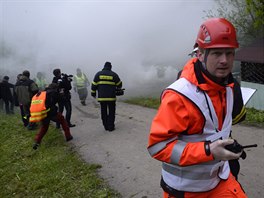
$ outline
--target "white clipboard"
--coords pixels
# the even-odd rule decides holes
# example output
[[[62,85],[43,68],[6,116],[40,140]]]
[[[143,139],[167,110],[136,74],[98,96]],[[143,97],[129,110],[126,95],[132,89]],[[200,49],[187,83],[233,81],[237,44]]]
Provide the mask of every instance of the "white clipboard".
[[[246,105],[250,99],[254,94],[257,90],[258,89],[249,88],[245,87],[241,87],[242,96],[244,105]]]

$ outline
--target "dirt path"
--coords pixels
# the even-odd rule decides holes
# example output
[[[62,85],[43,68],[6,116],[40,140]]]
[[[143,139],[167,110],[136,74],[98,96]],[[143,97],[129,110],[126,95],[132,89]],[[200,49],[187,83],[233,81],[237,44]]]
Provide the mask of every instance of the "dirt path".
[[[151,122],[157,110],[130,105],[117,101],[116,130],[112,132],[105,131],[101,123],[99,104],[90,98],[87,106],[81,106],[77,100],[73,100],[73,109],[72,122],[78,126],[71,128],[74,139],[72,142],[83,157],[88,162],[101,164],[100,175],[115,189],[121,193],[124,198],[161,198],[162,191],[159,186],[161,167],[161,163],[151,158],[146,149],[149,131]],[[241,171],[239,177],[241,183],[250,198],[256,198],[263,197],[264,191],[264,129],[248,127],[238,126],[233,127],[233,136],[242,144],[249,144],[258,143],[258,148],[246,149],[247,153],[247,160],[241,160]]]

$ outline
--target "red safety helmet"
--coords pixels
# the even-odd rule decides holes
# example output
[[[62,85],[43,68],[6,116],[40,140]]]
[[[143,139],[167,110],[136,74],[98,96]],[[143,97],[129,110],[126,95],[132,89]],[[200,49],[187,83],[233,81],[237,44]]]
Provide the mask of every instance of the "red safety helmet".
[[[200,28],[197,37],[196,42],[200,48],[206,49],[213,48],[238,48],[239,45],[237,41],[236,35],[236,31],[234,27],[230,22],[223,18],[211,18],[207,20],[200,26]]]

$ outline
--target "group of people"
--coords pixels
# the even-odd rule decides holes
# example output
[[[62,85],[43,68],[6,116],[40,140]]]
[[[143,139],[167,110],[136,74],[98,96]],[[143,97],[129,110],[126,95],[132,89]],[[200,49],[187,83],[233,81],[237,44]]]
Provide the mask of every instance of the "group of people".
[[[8,83],[9,77],[5,75],[0,85],[0,95],[5,104],[5,109],[7,114],[14,113],[14,106],[19,106],[22,120],[23,124],[28,130],[32,130],[36,128],[38,122],[42,122],[39,131],[35,137],[35,142],[33,146],[36,150],[48,129],[50,120],[54,120],[58,125],[61,124],[65,134],[67,142],[73,138],[70,133],[69,127],[74,127],[75,125],[71,124],[70,120],[71,116],[71,111],[70,94],[69,90],[71,89],[70,81],[60,76],[60,69],[55,69],[53,73],[54,73],[54,77],[52,83],[48,85],[44,77],[43,73],[38,72],[36,77],[33,81],[30,77],[30,72],[27,70],[23,71],[22,73],[17,75],[17,79],[15,84]],[[62,113],[65,106],[66,112],[66,120],[63,118]],[[39,106],[43,109],[39,112],[37,111]],[[44,109],[47,109],[46,114],[42,114]],[[57,103],[60,109],[56,108]],[[45,93],[45,97],[43,97],[43,93]],[[41,100],[38,96],[42,96]]]
[[[48,84],[43,73],[39,72],[34,80],[30,79],[30,73],[27,69],[17,76],[17,81],[15,85],[8,82],[9,77],[5,76],[0,84],[0,98],[4,101],[7,114],[14,113],[14,106],[19,106],[20,108],[21,116],[24,126],[31,130],[35,129],[37,127],[37,123],[41,123],[39,131],[36,135],[33,149],[38,149],[42,139],[47,132],[49,127],[50,121],[56,121],[56,128],[62,127],[67,142],[73,139],[73,138],[70,132],[70,127],[76,127],[71,122],[72,107],[71,98],[72,80],[73,82],[74,91],[79,95],[80,103],[85,106],[88,95],[88,87],[90,83],[86,75],[78,67],[75,76],[63,74],[59,68],[53,70],[53,76],[52,83]],[[115,110],[116,92],[122,88],[122,82],[117,74],[112,71],[112,66],[110,62],[106,62],[102,70],[96,74],[91,86],[91,96],[96,98],[96,92],[98,92],[97,100],[101,105],[101,117],[104,128],[108,131],[113,131],[115,128]],[[64,118],[63,114],[64,107],[66,111]]]
[[[30,84],[32,83],[32,79],[31,81],[28,76],[30,75],[29,71],[24,70],[23,74],[21,74],[17,75],[16,83],[14,84],[10,83],[9,80],[9,76],[5,76],[2,78],[2,82],[0,82],[0,99],[2,99],[1,107],[1,110],[5,109],[6,114],[13,114],[14,112],[14,106],[19,106],[18,97],[15,90],[15,87],[20,86],[22,86],[22,81],[26,81]],[[32,84],[34,90],[32,93],[33,95],[36,91],[36,86],[34,85],[37,85],[37,90],[40,91],[44,90],[47,85],[45,80],[44,75],[42,72],[38,72],[36,78],[33,80],[35,84]],[[24,101],[26,97],[22,97],[20,94],[21,98],[21,101],[26,102]],[[4,103],[4,107],[3,109],[3,105],[2,103]],[[31,91],[31,89],[28,90]]]
[[[240,86],[234,79],[231,73],[234,61],[235,51],[239,46],[235,28],[229,21],[223,18],[210,18],[201,24],[194,46],[193,57],[188,61],[179,75],[177,80],[165,89],[161,96],[161,103],[157,113],[152,121],[147,150],[152,157],[162,162],[161,184],[164,198],[211,198],[230,197],[243,198],[247,197],[238,181],[239,164],[238,160],[244,151],[237,153],[228,150],[226,146],[235,143],[231,133],[232,125],[244,120],[246,113],[244,108]],[[30,104],[37,104],[40,99],[45,99],[47,103],[40,105],[42,114],[35,114],[35,120],[43,116],[40,132],[36,135],[34,149],[38,147],[42,138],[47,131],[50,120],[54,120],[63,126],[67,142],[72,139],[69,128],[73,126],[70,121],[71,110],[70,91],[71,87],[69,76],[61,74],[60,68],[53,71],[54,77],[52,83],[45,89],[45,93],[39,91],[38,86],[29,77],[29,72],[25,70],[18,80],[14,88],[24,113],[29,124],[30,110]],[[101,117],[104,128],[108,131],[113,131],[115,127],[116,90],[122,88],[122,82],[117,74],[111,70],[112,66],[110,62],[106,62],[102,70],[95,75],[91,86],[91,96],[96,97],[101,106]],[[74,81],[75,91],[77,91],[82,105],[86,105],[87,89],[89,82],[86,76],[78,69]],[[4,77],[1,87],[1,92],[7,87],[12,87],[8,82],[8,77]],[[61,114],[64,106],[66,110],[66,122]],[[6,107],[7,112],[12,111],[12,105]],[[63,107],[59,102],[63,98]],[[2,97],[6,102],[10,99]],[[56,103],[60,104],[57,109]]]

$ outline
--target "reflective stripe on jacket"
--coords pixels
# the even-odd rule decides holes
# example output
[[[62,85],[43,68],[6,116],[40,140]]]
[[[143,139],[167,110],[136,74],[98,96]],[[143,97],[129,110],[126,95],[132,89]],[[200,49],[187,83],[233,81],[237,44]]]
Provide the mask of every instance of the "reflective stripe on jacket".
[[[233,96],[233,92],[230,87],[226,87],[226,91],[227,111],[223,126],[221,131],[218,131],[218,120],[212,103],[208,95],[189,82],[184,78],[181,79],[169,86],[168,88],[176,91],[182,94],[198,106],[203,114],[206,120],[203,133],[202,134],[186,135],[178,135],[178,143],[174,146],[172,156],[172,164],[167,163],[163,163],[162,170],[162,175],[165,182],[171,187],[181,191],[198,192],[207,191],[212,189],[219,183],[220,179],[227,179],[230,172],[228,162],[216,161],[216,160],[195,165],[189,166],[179,166],[179,161],[186,144],[189,142],[214,141],[218,139],[227,139],[230,134],[232,122]],[[155,148],[156,152],[160,149]],[[158,145],[154,145],[153,147],[158,147]],[[154,148],[150,147],[150,151]]]
[[[47,117],[47,112],[51,109],[46,109],[45,103],[46,101],[46,91],[43,91],[39,94],[34,95],[31,102],[30,111],[30,122],[38,122],[42,120]]]
[[[174,170],[175,175],[177,175],[177,168],[202,166],[205,169],[208,164],[211,169],[211,163],[214,164],[214,159],[212,154],[206,156],[204,145],[204,141],[208,138],[212,139],[219,138],[223,132],[227,136],[230,131],[227,129],[230,127],[232,108],[231,95],[230,90],[233,90],[234,82],[231,73],[227,78],[225,83],[221,84],[215,81],[207,75],[202,64],[196,57],[189,60],[183,68],[181,78],[185,78],[194,88],[190,91],[184,86],[189,87],[189,83],[185,83],[181,80],[177,86],[182,86],[182,90],[187,91],[186,95],[179,91],[172,89],[167,89],[163,92],[160,105],[156,115],[153,119],[150,131],[148,146],[148,150],[152,157],[164,163],[163,175],[167,174],[166,177],[166,183],[168,183],[177,190],[180,190],[178,186],[183,189],[194,191],[203,191],[195,184],[199,185],[200,180],[196,183],[196,177],[186,168],[186,178],[180,181],[172,174],[168,170]],[[229,166],[226,162],[224,165],[218,164],[216,166],[221,165],[225,171],[220,171],[222,179],[225,176],[221,173],[228,173]],[[208,179],[209,183],[208,189],[217,184],[221,178],[212,180]],[[197,100],[187,97],[188,92],[193,92],[188,94],[198,96]],[[202,180],[209,177],[205,173],[202,177],[198,173],[196,176]],[[210,131],[215,132],[216,129],[222,133],[214,133],[217,136],[210,136]],[[201,141],[191,139],[199,136]],[[209,176],[220,173],[214,171]],[[216,119],[210,122],[211,117]],[[192,180],[188,179],[191,173]],[[211,114],[208,110],[210,106]],[[198,95],[202,93],[204,95]],[[195,101],[198,101],[196,105]],[[205,108],[208,108],[206,112]]]
[[[91,93],[96,93],[96,91],[98,92],[98,96],[97,99],[99,102],[112,101],[116,101],[116,89],[118,88],[122,88],[122,82],[117,74],[109,69],[110,68],[105,68],[101,71],[97,72],[97,73],[95,76],[91,86]]]

